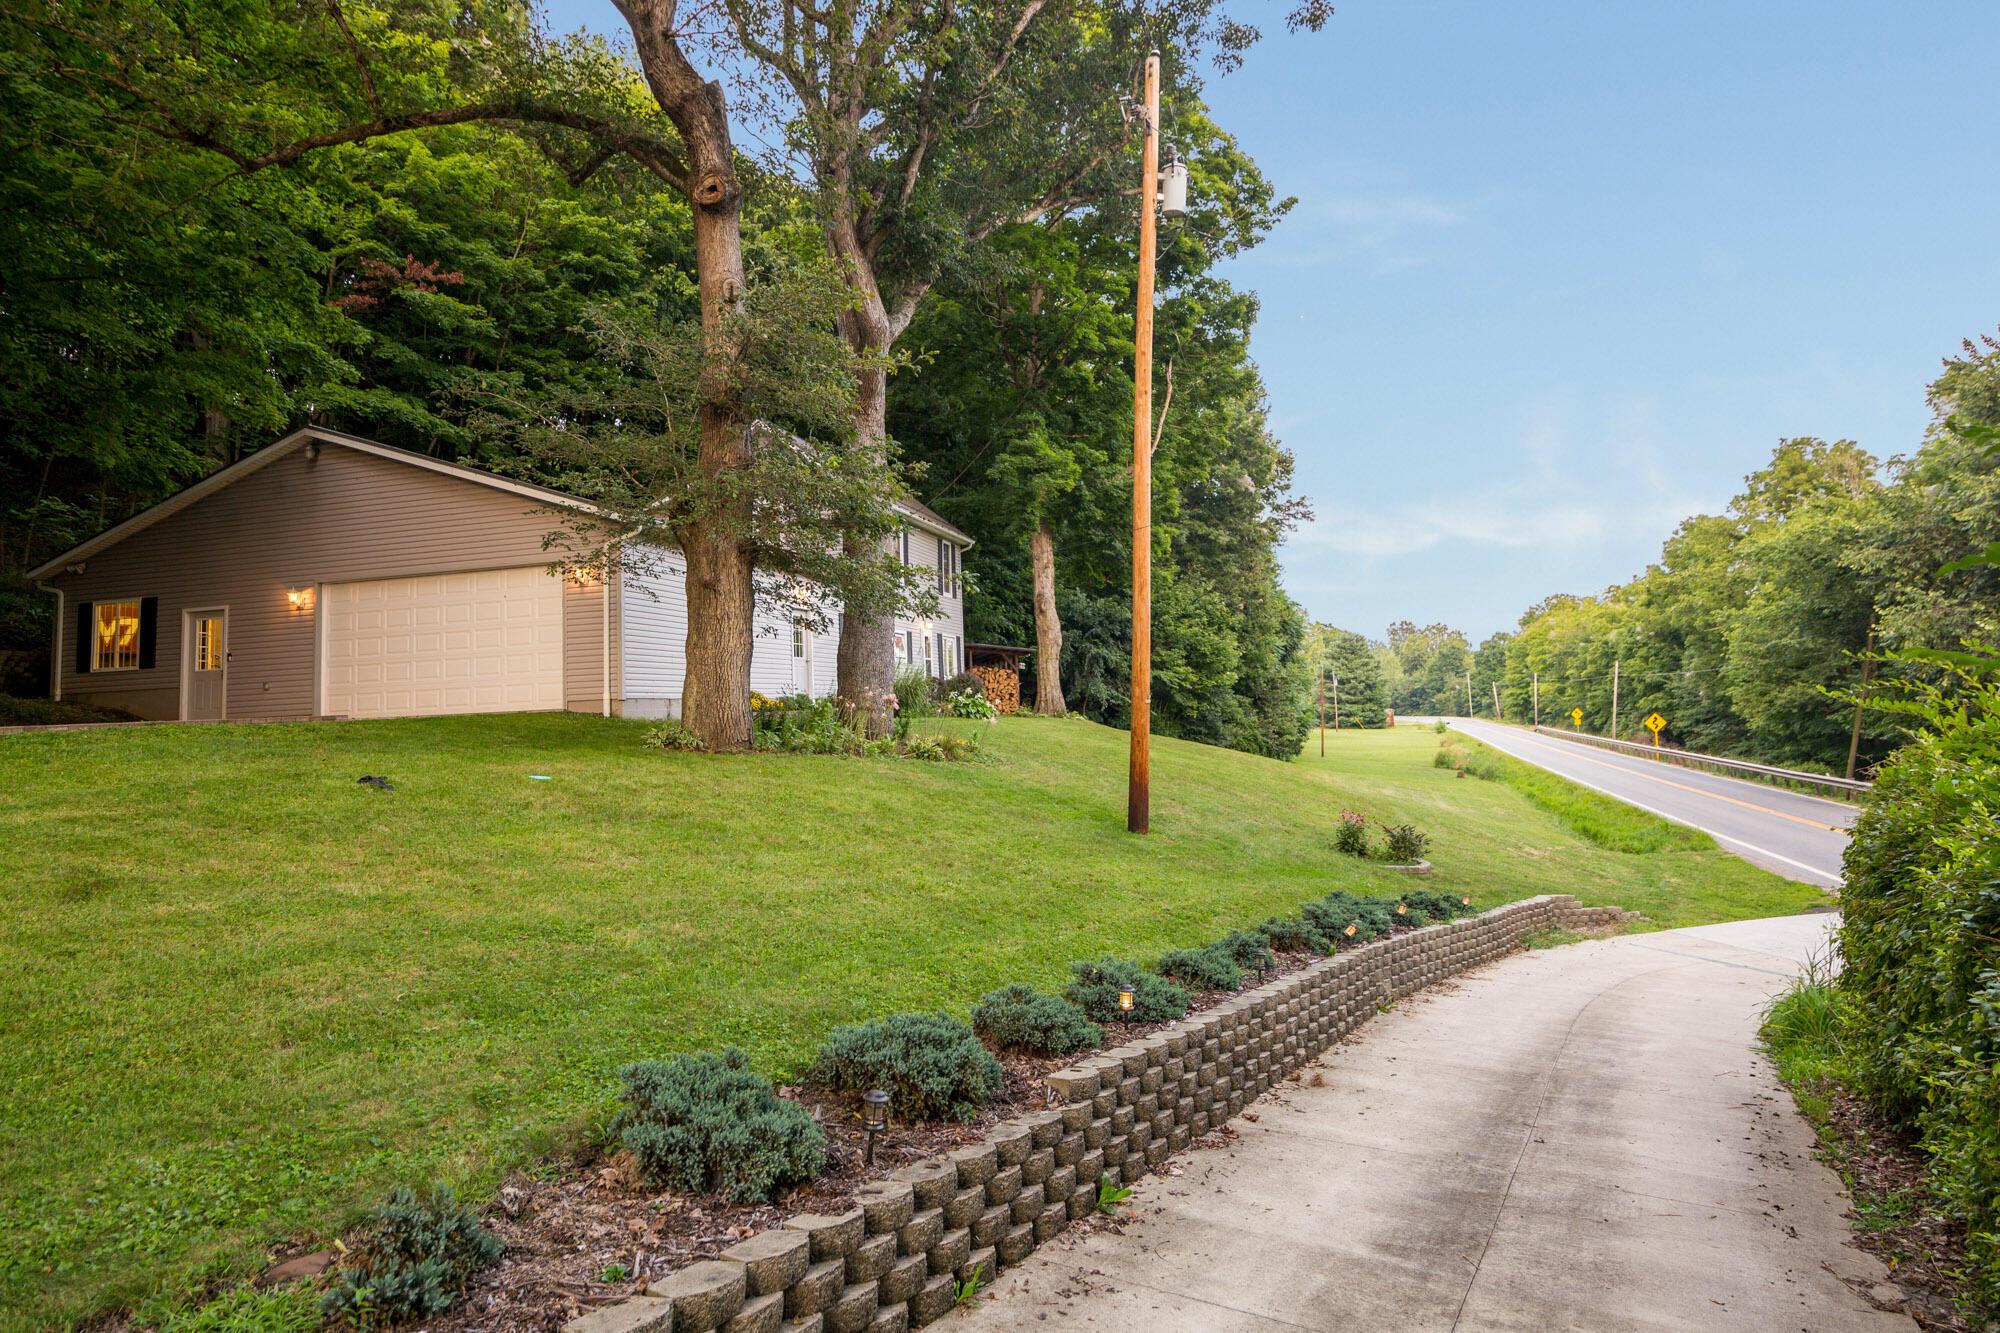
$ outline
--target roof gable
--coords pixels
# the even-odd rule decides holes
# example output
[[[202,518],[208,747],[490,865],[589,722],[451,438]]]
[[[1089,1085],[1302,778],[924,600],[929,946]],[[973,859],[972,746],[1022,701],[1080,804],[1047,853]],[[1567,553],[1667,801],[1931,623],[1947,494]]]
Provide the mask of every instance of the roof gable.
[[[312,425],[293,432],[91,538],[27,573],[30,581],[45,579],[174,515],[219,490],[253,474],[308,445],[334,445],[519,495],[545,505],[589,511],[593,506],[578,497],[421,454]]]
[[[110,528],[28,572],[29,582],[43,580],[193,505],[201,499],[252,474],[310,444],[334,445],[515,494],[549,506],[596,513],[595,506],[582,498],[475,468],[316,426],[301,428]],[[974,539],[915,499],[895,504],[895,510],[924,528],[969,546]]]

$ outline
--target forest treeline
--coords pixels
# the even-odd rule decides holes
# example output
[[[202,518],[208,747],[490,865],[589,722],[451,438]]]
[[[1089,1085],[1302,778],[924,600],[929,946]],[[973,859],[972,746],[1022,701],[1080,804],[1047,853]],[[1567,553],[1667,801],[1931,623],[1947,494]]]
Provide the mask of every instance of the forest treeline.
[[[2000,567],[1976,560],[2000,538],[2000,339],[1967,340],[1927,389],[1933,420],[1913,452],[1882,462],[1852,441],[1799,438],[1783,441],[1721,514],[1689,517],[1665,543],[1660,558],[1634,578],[1594,595],[1554,594],[1526,610],[1515,630],[1496,633],[1474,648],[1464,634],[1446,625],[1392,625],[1385,643],[1316,626],[1312,643],[1335,643],[1363,712],[1389,704],[1402,713],[1493,716],[1531,722],[1563,726],[1580,707],[1585,730],[1612,735],[1615,679],[1619,738],[1644,741],[1643,719],[1655,710],[1668,721],[1663,740],[1697,750],[1839,773],[1846,769],[1851,745],[1863,773],[1905,740],[1905,714],[1856,706],[1863,696],[1890,701],[1915,680],[1950,683],[1950,655],[2000,641]]]
[[[647,519],[643,539],[694,545],[716,579],[769,596],[806,574],[845,597],[853,626],[879,615],[900,590],[876,565],[889,500],[901,491],[926,501],[972,534],[968,638],[1027,646],[1060,633],[1060,699],[1092,717],[1122,723],[1129,629],[1131,393],[1138,139],[1122,106],[1151,44],[1167,55],[1163,135],[1191,165],[1195,213],[1162,233],[1156,405],[1157,725],[1162,732],[1288,757],[1304,736],[1304,616],[1278,586],[1276,543],[1303,512],[1249,352],[1257,301],[1216,276],[1219,261],[1258,242],[1289,206],[1203,104],[1201,72],[1228,68],[1257,33],[1198,0],[1162,6],[1091,0],[973,7],[881,0],[844,10],[725,3],[702,50],[667,28],[636,33],[637,59],[593,39],[550,37],[532,8],[512,3],[354,8],[274,2],[191,11],[130,0],[71,13],[28,0],[0,0],[0,636],[21,689],[47,656],[49,599],[23,583],[24,570],[308,422],[586,492]],[[811,477],[770,469],[742,443],[750,417],[774,419],[840,463]],[[676,81],[702,63],[728,73],[726,103]],[[842,693],[888,670],[882,657],[842,655]],[[735,699],[704,725],[726,745],[748,737]],[[748,662],[691,657],[690,672],[745,682]],[[805,538],[758,529],[773,512],[808,526]],[[1308,2],[1291,14],[1293,27],[1317,27],[1325,12]]]

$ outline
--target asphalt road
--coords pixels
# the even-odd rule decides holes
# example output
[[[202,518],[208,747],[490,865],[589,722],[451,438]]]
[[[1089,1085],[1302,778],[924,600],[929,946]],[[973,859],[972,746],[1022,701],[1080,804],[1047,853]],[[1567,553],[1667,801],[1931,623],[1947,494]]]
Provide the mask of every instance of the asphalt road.
[[[1446,719],[1449,726],[1511,755],[1671,821],[1707,832],[1725,849],[1785,877],[1830,888],[1841,883],[1841,864],[1856,809],[1845,803],[1633,757],[1479,719]]]

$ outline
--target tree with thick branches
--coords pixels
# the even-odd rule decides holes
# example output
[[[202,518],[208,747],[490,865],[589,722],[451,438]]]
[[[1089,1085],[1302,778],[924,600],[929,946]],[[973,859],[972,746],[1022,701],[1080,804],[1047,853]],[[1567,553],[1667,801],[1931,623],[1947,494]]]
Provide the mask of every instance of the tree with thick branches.
[[[1221,15],[1217,0],[719,0],[735,46],[753,62],[746,79],[816,191],[827,245],[855,294],[841,330],[866,365],[855,407],[856,447],[886,458],[888,373],[893,349],[936,282],[971,248],[1007,226],[1055,220],[1082,207],[1131,207],[1138,127],[1120,95],[1132,93],[1147,50],[1163,46],[1185,86],[1194,86],[1186,61],[1205,48],[1226,68],[1259,34]],[[884,616],[851,605],[843,619],[838,661],[841,693],[848,698],[881,697],[893,673],[892,638]],[[1323,0],[1306,0],[1287,16],[1292,28],[1319,28],[1332,13]]]
[[[542,42],[512,4],[353,11],[332,0],[320,7],[247,16],[136,3],[78,12],[46,0],[5,0],[0,21],[18,48],[36,52],[44,71],[87,91],[107,120],[212,154],[224,164],[224,178],[289,167],[315,152],[398,134],[474,122],[495,122],[536,137],[576,184],[621,154],[683,193],[692,211],[701,328],[694,457],[703,503],[684,505],[671,529],[685,565],[689,618],[683,721],[713,750],[741,749],[750,740],[749,673],[755,622],[755,493],[734,479],[755,475],[756,422],[741,389],[746,278],[742,232],[743,189],[723,85],[696,68],[684,28],[700,24],[677,0],[620,0],[652,102],[636,97],[622,65],[599,45]]]

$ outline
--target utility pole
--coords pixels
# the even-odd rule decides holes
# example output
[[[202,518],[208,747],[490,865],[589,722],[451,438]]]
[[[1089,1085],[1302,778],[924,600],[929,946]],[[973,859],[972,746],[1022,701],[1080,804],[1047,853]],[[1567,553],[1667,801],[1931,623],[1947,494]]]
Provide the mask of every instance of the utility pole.
[[[1132,545],[1133,576],[1132,595],[1130,752],[1128,776],[1128,832],[1149,832],[1150,734],[1150,583],[1152,384],[1156,225],[1159,155],[1160,52],[1152,51],[1145,65],[1145,116],[1140,197],[1139,246],[1135,324]]]
[[[1494,718],[1496,722],[1502,720],[1500,699],[1496,679],[1490,683],[1492,689],[1494,710]]]
[[[1467,718],[1471,717],[1473,713],[1472,694],[1472,683],[1470,673],[1465,677]]]
[[[1874,663],[1872,656],[1876,627],[1872,621],[1868,631],[1860,683],[1845,772],[1847,779],[1853,780],[1856,772],[1866,694]]]
[[[1532,693],[1533,725],[1539,728],[1539,673],[1535,671],[1532,675]]]
[[[1333,710],[1333,724],[1335,730],[1339,729],[1339,699],[1338,695],[1339,685],[1339,679],[1336,672],[1332,679],[1334,689]]]
[[[1612,691],[1610,738],[1614,740],[1620,739],[1618,727],[1620,674],[1623,659],[1615,658]]]
[[[1321,757],[1325,756],[1326,706],[1325,686],[1326,678],[1325,665],[1323,659],[1320,664],[1318,697],[1320,753]]]

